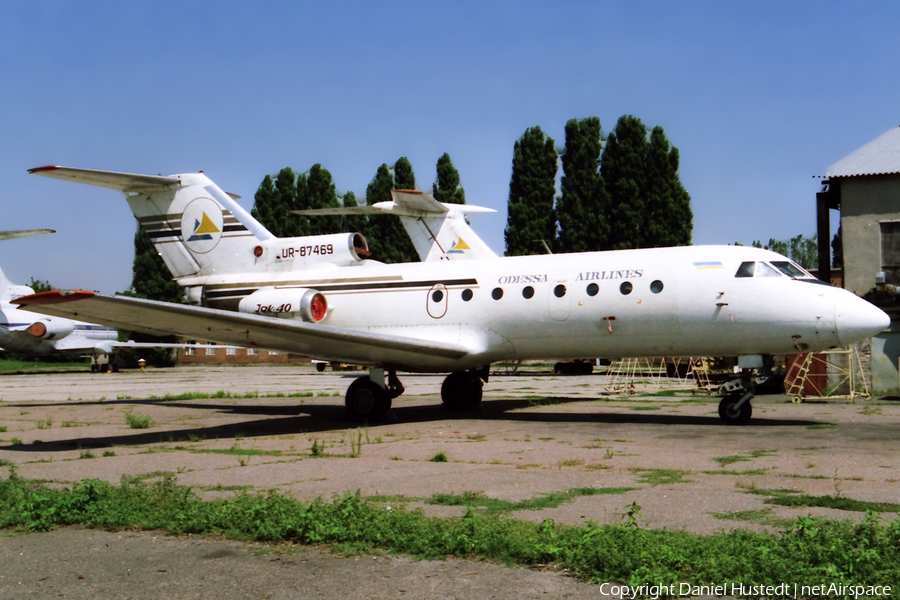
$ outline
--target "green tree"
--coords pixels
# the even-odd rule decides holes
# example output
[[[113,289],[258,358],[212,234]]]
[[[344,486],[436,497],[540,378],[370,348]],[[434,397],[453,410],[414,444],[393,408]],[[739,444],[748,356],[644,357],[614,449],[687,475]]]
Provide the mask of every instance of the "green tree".
[[[368,220],[366,215],[358,214],[360,215],[344,215],[341,222],[341,231],[351,233],[361,233],[365,236],[369,227]],[[357,207],[358,205],[354,192],[348,190],[341,199],[341,204],[346,207]]]
[[[831,243],[832,251],[832,267],[835,268],[842,269],[843,267],[842,229],[840,225],[838,231],[835,235]]]
[[[646,151],[647,147],[646,130],[642,122],[631,115],[625,115],[619,118],[614,131],[610,133],[601,161],[601,172],[610,195],[609,218],[610,227],[609,248],[620,249],[641,247],[644,242],[643,224],[646,217],[647,203],[645,193],[647,180],[646,173]]]
[[[818,248],[816,238],[806,238],[801,234],[791,239],[789,244],[790,250],[790,258],[796,263],[806,269],[818,269]]]
[[[608,202],[604,181],[598,171],[601,147],[601,126],[597,116],[583,119],[570,119],[565,126],[566,146],[561,159],[564,173],[561,179],[561,195],[557,201],[557,213],[559,228],[556,249],[561,252],[580,252],[605,249],[608,245],[609,230],[606,217]]]
[[[646,158],[644,199],[645,198],[645,220],[641,229],[641,240],[640,247],[662,247],[690,245],[692,234],[692,212],[690,206],[690,196],[683,187],[678,176],[679,160],[678,148],[671,146],[661,126],[657,126],[652,130]]]
[[[537,126],[529,129],[514,143],[514,148],[508,205],[508,219],[505,231],[506,256],[541,254],[545,252],[543,242],[552,249],[556,243],[556,214],[554,209],[555,181],[558,155],[555,149],[555,142]]]
[[[412,262],[419,261],[418,256],[409,238],[398,217],[390,215],[370,215],[368,222],[368,228],[365,234],[372,254],[372,258],[387,263]],[[366,195],[367,204],[371,205],[392,200],[391,191],[394,187],[394,181],[387,164],[382,164],[377,170],[375,176],[367,186]]]
[[[396,162],[394,166],[394,189],[412,190],[416,189],[416,185],[415,178],[411,164],[406,157],[400,157]]]
[[[28,285],[35,293],[39,293],[43,292],[52,291],[53,289],[49,282],[45,280],[39,280],[31,277]]]
[[[182,303],[184,298],[184,290],[173,278],[168,268],[146,232],[143,228],[139,228],[135,235],[134,240],[135,251],[133,263],[133,276],[131,288],[132,295],[141,298],[176,303]]]
[[[265,227],[274,235],[279,236],[280,228],[277,222],[276,215],[278,211],[278,196],[275,189],[274,182],[271,176],[267,174],[264,178],[257,190],[254,196],[254,204],[251,210],[251,216],[261,223]]]
[[[318,163],[312,166],[306,179],[308,203],[309,209],[335,208],[340,206],[331,174]],[[340,216],[315,216],[309,218],[310,235],[322,235],[342,232],[342,220]]]
[[[436,165],[437,173],[437,177],[433,191],[433,197],[440,202],[448,203],[465,204],[465,193],[463,188],[461,187],[459,174],[452,161],[448,153],[445,152],[438,160]]]
[[[306,218],[291,214],[291,210],[300,210],[309,207],[307,184],[307,178],[304,174],[298,178],[291,168],[285,167],[279,171],[274,180],[269,174],[265,176],[254,197],[255,201],[251,214],[276,237],[296,237],[310,234],[310,225]]]

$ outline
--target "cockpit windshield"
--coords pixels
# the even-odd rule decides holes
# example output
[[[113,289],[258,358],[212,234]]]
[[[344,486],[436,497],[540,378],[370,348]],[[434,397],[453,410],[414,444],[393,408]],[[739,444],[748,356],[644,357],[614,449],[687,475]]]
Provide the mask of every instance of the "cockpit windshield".
[[[783,274],[794,279],[815,283],[828,284],[820,281],[807,271],[792,261],[772,261],[771,263],[747,261],[742,263],[735,274],[735,278],[768,277],[781,277]]]
[[[813,278],[813,276],[794,263],[789,261],[772,261],[772,265],[774,266],[782,272],[790,277],[802,279]]]
[[[756,263],[757,262],[748,261],[741,264],[735,275],[736,278],[763,277],[781,277],[780,273],[767,264],[762,262]]]

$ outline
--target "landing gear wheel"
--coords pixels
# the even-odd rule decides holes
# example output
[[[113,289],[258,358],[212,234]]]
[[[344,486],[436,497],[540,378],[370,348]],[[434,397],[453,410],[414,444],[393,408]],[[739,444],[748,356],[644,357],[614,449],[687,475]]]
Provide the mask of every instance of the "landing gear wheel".
[[[391,399],[386,391],[374,382],[367,375],[356,379],[350,386],[345,397],[345,404],[348,416],[352,421],[376,421],[382,419],[391,408]]]
[[[442,384],[441,395],[443,405],[449,410],[465,412],[476,410],[480,405],[483,394],[483,381],[475,372],[455,372],[447,376]]]
[[[322,362],[318,362],[320,363],[316,363],[316,368],[318,372],[324,372],[326,368],[326,363]]]
[[[746,392],[738,391],[729,394],[722,398],[718,410],[720,417],[726,425],[740,425],[746,423],[751,418],[752,412],[752,408],[749,400],[739,407],[737,405]]]

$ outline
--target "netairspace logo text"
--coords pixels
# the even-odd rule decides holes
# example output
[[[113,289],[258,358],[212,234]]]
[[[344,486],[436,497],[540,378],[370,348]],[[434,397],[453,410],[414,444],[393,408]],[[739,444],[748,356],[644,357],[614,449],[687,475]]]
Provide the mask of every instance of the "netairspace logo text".
[[[870,586],[854,584],[830,583],[807,584],[751,585],[739,583],[712,585],[696,585],[688,583],[665,585],[648,585],[633,586],[607,583],[602,583],[599,590],[601,594],[623,598],[647,598],[651,600],[674,597],[719,596],[782,598],[833,597],[847,598],[891,597],[891,586]]]

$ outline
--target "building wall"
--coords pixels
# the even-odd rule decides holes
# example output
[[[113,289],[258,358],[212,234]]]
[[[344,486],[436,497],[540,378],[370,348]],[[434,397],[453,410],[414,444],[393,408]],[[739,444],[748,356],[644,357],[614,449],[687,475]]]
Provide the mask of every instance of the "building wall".
[[[879,175],[841,178],[841,219],[844,266],[844,280],[845,288],[863,296],[875,286],[875,275],[882,270],[881,245],[881,221],[900,221],[900,175]]]
[[[192,349],[178,348],[178,363],[183,364],[245,364],[268,363],[282,364],[287,363],[309,363],[310,359],[289,354],[257,350],[255,354],[251,354],[248,348],[234,348],[230,349],[222,347],[223,348],[196,348]]]

